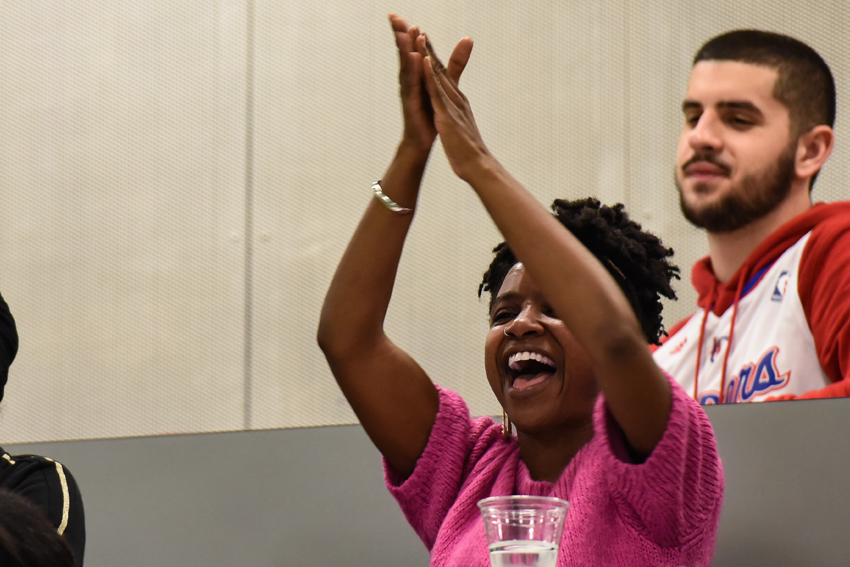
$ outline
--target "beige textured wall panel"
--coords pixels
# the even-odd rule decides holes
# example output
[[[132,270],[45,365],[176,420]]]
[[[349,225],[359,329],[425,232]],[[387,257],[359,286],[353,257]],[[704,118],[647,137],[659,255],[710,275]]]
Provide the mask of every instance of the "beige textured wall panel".
[[[15,442],[235,429],[242,426],[244,194],[246,18],[241,2],[161,1],[3,2],[0,20],[0,68],[2,73],[0,130],[0,287],[18,321],[21,343],[0,415],[0,441]]]
[[[702,44],[710,38],[732,29],[755,28],[788,34],[804,41],[816,49],[831,67],[837,83],[838,95],[837,146],[818,180],[813,195],[815,200],[828,201],[850,198],[850,192],[845,184],[850,173],[844,115],[848,100],[850,64],[844,39],[850,19],[850,5],[841,1],[812,1],[803,5],[798,2],[745,0],[740,2],[696,3],[642,1],[629,3],[629,136],[630,158],[629,174],[632,190],[631,208],[640,219],[676,251],[676,261],[682,269],[682,280],[677,287],[680,301],[666,305],[665,317],[668,327],[694,310],[696,295],[690,283],[690,266],[707,252],[706,235],[686,222],[679,211],[678,197],[673,180],[676,146],[683,121],[680,107],[686,91],[693,56]]]
[[[334,2],[251,0],[60,3],[45,1],[2,3],[0,17],[0,288],[18,319],[23,343],[0,412],[0,442],[351,423],[354,419],[314,341],[319,309],[332,273],[370,195],[368,185],[383,174],[397,144],[401,125],[396,83],[397,57],[385,13],[393,9],[424,26],[445,58],[456,40],[469,34],[477,43],[463,82],[490,150],[542,201],[595,195],[608,203],[619,201],[674,248],[683,271],[679,301],[664,314],[669,325],[693,308],[688,273],[692,262],[706,251],[704,235],[681,220],[672,179],[681,103],[694,50],[708,37],[731,28],[753,26],[791,33],[819,48],[835,72],[839,90],[838,145],[815,190],[817,200],[847,198],[848,160],[842,131],[849,62],[843,40],[850,16],[844,2],[731,2],[708,4],[613,0],[595,3],[538,1]],[[474,194],[450,172],[438,143],[426,177],[387,321],[388,332],[421,363],[435,381],[462,393],[476,415],[499,411],[484,378],[482,355],[488,313],[474,294],[499,236]]]
[[[575,3],[527,2],[344,3],[333,6],[312,2],[298,3],[258,2],[256,40],[255,241],[253,303],[252,427],[283,427],[351,422],[353,417],[314,341],[321,302],[341,253],[370,197],[369,186],[386,169],[400,136],[401,119],[397,94],[397,55],[385,14],[392,9],[421,25],[431,36],[438,52],[446,58],[457,40],[469,34],[477,43],[461,84],[471,101],[481,130],[493,153],[547,205],[556,196],[575,197],[595,194],[607,201],[625,200],[625,19],[619,2],[604,8]],[[476,290],[499,236],[473,192],[452,174],[438,144],[429,164],[414,225],[407,244],[386,325],[390,336],[417,359],[435,382],[463,393],[474,414],[494,414],[500,411],[483,373],[483,344],[487,326],[487,300],[477,301]]]

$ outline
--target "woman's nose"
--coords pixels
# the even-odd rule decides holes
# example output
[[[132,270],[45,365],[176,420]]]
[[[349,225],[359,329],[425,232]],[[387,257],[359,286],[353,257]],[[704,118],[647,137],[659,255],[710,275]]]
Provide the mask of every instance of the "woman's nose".
[[[519,314],[505,327],[505,334],[509,336],[513,336],[518,338],[523,336],[539,334],[543,332],[544,328],[541,322],[541,312],[532,306],[527,306],[521,310]]]

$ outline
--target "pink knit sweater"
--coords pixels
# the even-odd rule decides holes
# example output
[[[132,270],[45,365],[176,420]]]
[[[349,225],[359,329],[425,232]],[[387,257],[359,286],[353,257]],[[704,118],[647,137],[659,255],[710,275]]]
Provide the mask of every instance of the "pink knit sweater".
[[[673,399],[671,414],[665,434],[648,459],[642,464],[629,464],[617,424],[610,418],[601,395],[594,410],[594,438],[579,451],[555,484],[533,480],[520,457],[516,437],[507,441],[491,418],[471,420],[465,403],[457,394],[440,388],[440,408],[427,445],[411,477],[403,481],[385,464],[386,483],[412,526],[431,552],[431,566],[490,567],[488,550],[477,501],[488,496],[517,494],[554,496],[570,501],[558,558],[558,567],[649,567],[710,566],[717,531],[724,484],[723,474],[710,423],[700,407],[672,381]]]

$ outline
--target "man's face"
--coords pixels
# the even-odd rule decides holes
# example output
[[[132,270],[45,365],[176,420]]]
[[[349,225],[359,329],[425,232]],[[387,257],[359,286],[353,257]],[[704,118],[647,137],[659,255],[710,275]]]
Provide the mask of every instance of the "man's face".
[[[795,173],[796,140],[790,140],[789,112],[772,94],[777,72],[770,68],[730,61],[701,61],[694,66],[683,106],[684,122],[678,145],[676,169],[676,182],[680,195],[680,204],[684,215],[690,222],[711,232],[731,232],[761,218],[771,212],[788,196]]]

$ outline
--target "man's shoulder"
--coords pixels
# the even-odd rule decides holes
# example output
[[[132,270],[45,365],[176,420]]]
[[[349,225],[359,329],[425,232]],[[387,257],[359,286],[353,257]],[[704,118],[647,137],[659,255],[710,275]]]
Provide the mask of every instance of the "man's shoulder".
[[[850,201],[838,201],[827,203],[817,203],[805,212],[800,214],[779,228],[760,244],[751,256],[753,263],[750,268],[752,274],[773,264],[777,259],[805,238],[807,239],[803,253],[802,263],[807,265],[807,259],[816,258],[818,262],[823,255],[841,251],[834,249],[837,240],[841,239],[843,234],[850,239]]]
[[[825,233],[833,233],[838,234],[850,231],[850,201],[840,201],[829,203],[821,203],[812,208],[817,214],[817,223],[813,226],[812,230],[814,234]]]
[[[12,455],[0,448],[0,487],[14,486],[23,483],[31,483],[35,477],[44,481],[45,477],[42,471],[56,472],[56,476],[69,477],[70,473],[61,464],[50,458],[39,455],[30,454]]]
[[[836,201],[827,203],[817,203],[806,213],[800,216],[810,220],[812,230],[818,232],[831,229],[850,229],[850,201]]]
[[[812,213],[817,222],[813,223],[810,230],[810,237],[806,245],[802,262],[806,266],[810,266],[813,261],[815,266],[835,257],[847,257],[850,252],[850,201],[841,201],[830,203],[821,203],[812,208]]]

